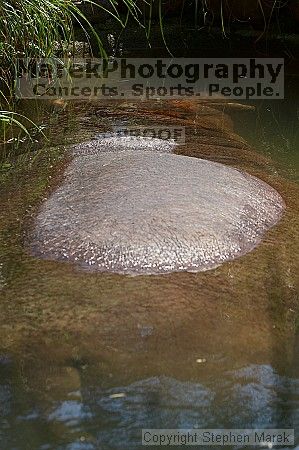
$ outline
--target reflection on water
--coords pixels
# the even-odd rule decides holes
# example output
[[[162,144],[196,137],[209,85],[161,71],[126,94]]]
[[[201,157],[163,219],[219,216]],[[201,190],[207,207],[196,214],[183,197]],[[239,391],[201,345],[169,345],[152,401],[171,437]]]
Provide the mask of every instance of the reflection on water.
[[[178,102],[147,103],[73,104],[53,113],[51,127],[51,144],[76,143],[110,130],[115,126],[178,124],[186,127],[186,145],[175,146],[176,153],[219,161],[247,171],[272,185],[285,199],[287,207],[283,220],[266,235],[261,245],[252,253],[212,271],[197,274],[185,273],[146,277],[126,277],[117,275],[85,273],[68,264],[40,260],[31,256],[24,250],[23,237],[46,191],[61,180],[61,154],[45,151],[32,166],[7,177],[0,195],[1,210],[6,211],[0,217],[0,450],[71,450],[140,449],[141,427],[174,427],[287,427],[299,429],[298,343],[295,338],[295,325],[298,308],[297,286],[298,270],[296,255],[298,248],[298,189],[287,167],[269,159],[269,155],[256,152],[234,132],[230,109],[222,104],[207,105]],[[257,113],[240,109],[237,116],[243,117],[245,127]]]
[[[174,378],[163,376],[139,380],[129,385],[105,388],[97,378],[95,372],[82,374],[77,391],[64,392],[59,400],[51,397],[50,391],[47,401],[42,403],[36,399],[32,400],[29,393],[25,394],[21,405],[17,385],[10,380],[0,386],[0,392],[2,409],[1,424],[1,448],[13,448],[17,450],[25,448],[36,449],[121,449],[139,449],[141,428],[294,428],[299,426],[299,379],[279,375],[268,365],[250,365],[239,370],[221,373],[221,377],[211,377],[204,382],[181,381]],[[28,438],[26,443],[27,447],[23,446],[23,436]],[[15,436],[15,427],[18,427],[19,433]]]

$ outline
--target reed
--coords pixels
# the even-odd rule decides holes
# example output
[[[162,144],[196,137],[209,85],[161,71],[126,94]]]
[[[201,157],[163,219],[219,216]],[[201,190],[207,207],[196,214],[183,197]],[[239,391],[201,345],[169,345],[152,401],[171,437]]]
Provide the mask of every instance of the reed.
[[[74,29],[77,24],[84,30],[87,41],[91,38],[96,41],[101,55],[105,57],[105,50],[101,40],[91,24],[81,11],[77,2],[70,0],[0,0],[0,135],[4,144],[6,137],[14,133],[16,127],[30,138],[29,127],[34,124],[29,119],[15,113],[16,103],[14,96],[15,83],[17,71],[16,62],[17,58],[24,58],[29,59],[50,57],[59,54],[63,57],[74,41]],[[115,4],[115,0],[110,0],[111,7],[109,11],[102,5],[91,0],[83,0],[84,3],[105,10],[118,21],[122,23]],[[133,0],[122,0],[132,14],[136,13]]]

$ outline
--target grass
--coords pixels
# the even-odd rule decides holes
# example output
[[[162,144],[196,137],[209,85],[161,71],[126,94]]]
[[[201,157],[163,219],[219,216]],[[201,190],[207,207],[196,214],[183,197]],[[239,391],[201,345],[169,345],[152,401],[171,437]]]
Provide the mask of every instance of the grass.
[[[36,58],[43,58],[52,57],[56,55],[65,56],[74,41],[74,31],[75,25],[79,25],[84,31],[87,42],[91,38],[96,42],[102,57],[106,56],[102,41],[89,21],[84,15],[74,0],[0,0],[0,134],[3,138],[2,143],[6,143],[6,136],[14,135],[17,127],[23,136],[24,134],[30,139],[30,128],[37,128],[29,119],[15,113],[16,103],[14,96],[15,82],[17,74],[16,59],[23,58],[30,61]],[[110,0],[110,6],[109,11],[99,3],[89,0],[83,0],[84,4],[91,5],[95,8],[99,8],[107,12],[117,21],[124,26],[118,13],[115,0]],[[122,0],[129,14],[136,18],[138,11],[133,0]]]

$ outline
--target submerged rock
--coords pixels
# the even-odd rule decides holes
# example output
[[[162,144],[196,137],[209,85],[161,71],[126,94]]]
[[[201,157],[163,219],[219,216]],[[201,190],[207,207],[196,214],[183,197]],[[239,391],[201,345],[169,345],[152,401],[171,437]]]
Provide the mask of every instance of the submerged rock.
[[[30,249],[33,254],[44,258],[70,261],[94,270],[133,274],[155,274],[176,271],[200,271],[210,269],[244,254],[253,249],[260,241],[265,231],[277,223],[284,209],[284,203],[280,195],[272,188],[261,180],[228,166],[201,159],[176,155],[129,150],[118,152],[106,152],[93,155],[76,157],[67,168],[64,181],[43,205],[35,221],[30,238]]]
[[[130,136],[114,133],[108,133],[104,134],[99,134],[95,139],[78,144],[72,147],[71,151],[73,156],[89,156],[95,154],[106,152],[117,152],[125,150],[138,150],[171,153],[176,145],[175,141],[170,139],[166,140],[154,137],[134,136]]]

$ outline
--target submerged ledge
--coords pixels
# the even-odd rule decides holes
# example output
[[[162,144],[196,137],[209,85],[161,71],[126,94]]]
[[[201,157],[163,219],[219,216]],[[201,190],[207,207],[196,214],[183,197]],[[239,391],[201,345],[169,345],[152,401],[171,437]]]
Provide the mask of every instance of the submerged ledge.
[[[284,201],[274,189],[264,182],[246,173],[222,164],[196,158],[164,153],[139,150],[108,151],[98,152],[76,156],[66,171],[64,181],[41,207],[29,237],[31,254],[44,258],[72,262],[87,269],[134,275],[166,273],[176,271],[202,271],[211,269],[245,254],[257,246],[265,232],[279,221],[285,207]]]

